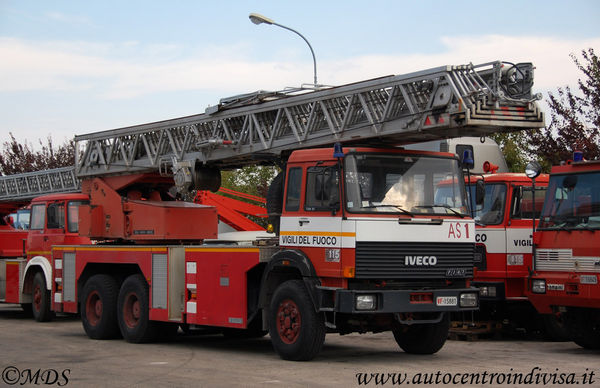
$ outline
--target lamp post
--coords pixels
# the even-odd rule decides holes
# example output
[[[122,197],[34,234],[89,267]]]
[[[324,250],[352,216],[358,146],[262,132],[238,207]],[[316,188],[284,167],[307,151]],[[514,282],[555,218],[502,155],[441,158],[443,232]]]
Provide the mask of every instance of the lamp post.
[[[271,19],[259,14],[255,13],[250,13],[249,18],[254,24],[258,25],[264,23],[264,24],[273,25],[280,27],[293,32],[300,36],[307,44],[311,52],[313,60],[314,76],[314,86],[317,87],[317,73],[316,58],[312,47],[307,39],[301,34],[297,31],[291,28],[277,23]]]

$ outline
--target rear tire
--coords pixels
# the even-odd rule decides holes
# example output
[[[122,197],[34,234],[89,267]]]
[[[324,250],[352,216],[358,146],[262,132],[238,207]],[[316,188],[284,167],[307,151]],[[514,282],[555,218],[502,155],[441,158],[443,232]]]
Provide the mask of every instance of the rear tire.
[[[309,294],[302,280],[290,280],[281,284],[276,290],[271,301],[269,315],[269,331],[275,351],[285,360],[304,361],[313,359],[320,351],[323,345],[326,332],[323,318],[316,311]]]
[[[37,272],[34,277],[33,281],[32,304],[32,313],[35,320],[39,322],[45,322],[49,321],[53,318],[53,314],[51,310],[50,291],[46,287],[46,280],[44,274],[41,272]]]
[[[448,335],[450,324],[449,315],[445,313],[440,323],[405,325],[395,322],[392,329],[394,337],[397,343],[406,353],[415,354],[433,354],[439,351],[445,343]]]
[[[85,284],[83,290],[80,304],[81,318],[84,329],[89,338],[101,340],[108,339],[117,338],[119,333],[116,316],[116,305],[118,285],[114,278],[105,274],[98,274],[89,278]]]
[[[118,313],[118,323],[121,333],[126,341],[133,343],[143,343],[155,341],[159,337],[160,326],[158,322],[149,321],[149,300],[148,285],[145,279],[141,275],[137,274],[128,277],[123,283],[119,292],[117,309]],[[169,326],[165,328],[169,331]]]

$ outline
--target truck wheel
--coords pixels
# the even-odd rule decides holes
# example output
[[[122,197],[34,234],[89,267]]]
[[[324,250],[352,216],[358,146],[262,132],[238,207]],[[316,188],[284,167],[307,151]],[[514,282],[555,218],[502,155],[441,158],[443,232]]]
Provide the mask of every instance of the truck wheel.
[[[118,329],[116,315],[116,303],[118,286],[116,280],[111,276],[104,274],[98,274],[89,278],[84,286],[80,303],[81,318],[84,329],[89,338],[102,340],[103,339],[110,339],[118,337]]]
[[[596,313],[596,317],[593,312],[583,309],[565,313],[565,319],[567,327],[573,341],[578,345],[586,349],[600,349],[600,314]]]
[[[321,316],[316,312],[309,294],[301,280],[290,280],[281,284],[276,290],[271,301],[269,314],[269,332],[275,350],[282,359],[300,361],[312,360],[319,352],[324,342],[326,332],[324,322]]]
[[[44,274],[41,272],[37,272],[34,277],[33,281],[32,306],[32,313],[35,320],[39,322],[44,322],[52,320],[53,315],[51,310],[50,291],[46,287],[46,280]]]
[[[448,314],[445,314],[440,323],[426,324],[403,325],[396,322],[392,329],[394,337],[399,346],[407,353],[416,354],[433,354],[440,350],[445,343],[448,336],[450,322]]]
[[[543,329],[546,338],[552,341],[570,341],[570,336],[565,324],[561,319],[553,314],[540,314],[542,318]]]
[[[118,311],[118,322],[121,333],[126,341],[133,343],[142,343],[154,341],[158,338],[159,327],[158,323],[150,321],[149,316],[149,298],[148,285],[145,279],[141,275],[137,274],[128,277],[123,283],[119,292],[117,311]]]

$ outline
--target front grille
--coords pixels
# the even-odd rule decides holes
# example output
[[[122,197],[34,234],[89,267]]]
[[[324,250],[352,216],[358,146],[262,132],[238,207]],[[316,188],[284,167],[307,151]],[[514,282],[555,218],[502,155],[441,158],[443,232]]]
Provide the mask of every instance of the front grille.
[[[470,278],[473,274],[475,244],[471,243],[407,243],[385,242],[356,242],[356,278],[370,279],[412,279],[441,278]],[[423,256],[435,256],[437,263],[433,265],[405,265],[406,256],[416,257]],[[455,270],[464,270],[464,276],[457,275]],[[451,272],[455,272],[451,277],[447,274]]]

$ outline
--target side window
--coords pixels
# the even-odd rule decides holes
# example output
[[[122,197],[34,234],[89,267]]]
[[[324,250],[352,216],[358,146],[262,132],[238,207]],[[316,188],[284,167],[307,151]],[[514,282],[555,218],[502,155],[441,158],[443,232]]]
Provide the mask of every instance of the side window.
[[[67,210],[68,223],[67,221],[68,228],[68,232],[73,233],[78,233],[79,210],[79,206],[85,204],[89,203],[86,201],[70,201],[68,204]]]
[[[310,167],[307,172],[307,177],[305,206],[305,210],[310,211],[321,211],[338,210],[340,205],[339,194],[339,175],[336,167]]]
[[[31,212],[31,220],[30,229],[35,230],[43,230],[45,225],[45,205],[43,204],[32,205]]]
[[[511,213],[510,215],[512,219],[531,219],[534,213],[536,218],[539,218],[544,201],[546,187],[536,187],[535,198],[535,204],[532,198],[532,188],[525,186],[514,187],[511,208]]]
[[[298,211],[300,208],[300,195],[302,183],[302,169],[298,167],[293,167],[295,168],[290,168],[289,172],[285,205],[285,211]]]
[[[65,214],[64,203],[53,203],[48,205],[47,212],[47,229],[57,229],[64,228],[65,224]]]

